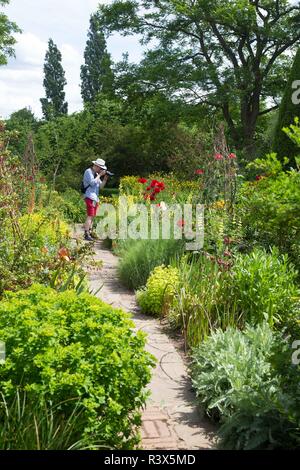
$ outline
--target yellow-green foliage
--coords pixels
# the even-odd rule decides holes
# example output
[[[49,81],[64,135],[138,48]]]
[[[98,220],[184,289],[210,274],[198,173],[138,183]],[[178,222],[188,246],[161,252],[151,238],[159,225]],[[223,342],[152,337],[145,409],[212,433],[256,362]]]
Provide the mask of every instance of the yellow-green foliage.
[[[164,306],[169,303],[173,302],[174,297],[179,280],[179,270],[170,266],[167,267],[163,265],[155,268],[149,278],[145,288],[137,292],[137,301],[144,313],[150,313],[159,315],[162,314]]]
[[[120,185],[120,195],[128,195],[141,196],[142,193],[144,189],[143,185],[138,181],[138,177],[136,176],[125,176],[121,178]]]
[[[45,214],[40,212],[38,213],[28,214],[21,217],[19,221],[22,232],[26,239],[30,239],[35,242],[33,243],[37,246],[43,247],[44,246],[52,246],[59,245],[61,241],[67,238],[69,233],[68,225],[63,221],[57,218],[55,219],[50,218]]]

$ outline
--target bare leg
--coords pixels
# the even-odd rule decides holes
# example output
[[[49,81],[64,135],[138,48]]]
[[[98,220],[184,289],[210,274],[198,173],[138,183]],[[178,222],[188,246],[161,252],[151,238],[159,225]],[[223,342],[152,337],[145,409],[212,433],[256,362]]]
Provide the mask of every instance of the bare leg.
[[[89,232],[92,226],[93,222],[93,217],[89,216],[88,216],[86,220],[84,228],[85,230],[85,232]]]

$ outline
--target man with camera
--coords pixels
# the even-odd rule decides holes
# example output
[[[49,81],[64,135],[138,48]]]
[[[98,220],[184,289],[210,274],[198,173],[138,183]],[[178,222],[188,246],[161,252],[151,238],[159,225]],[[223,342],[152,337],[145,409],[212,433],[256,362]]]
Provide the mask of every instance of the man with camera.
[[[87,210],[87,217],[84,228],[85,231],[84,236],[85,240],[89,241],[93,241],[92,233],[92,229],[94,218],[96,217],[99,204],[99,195],[100,189],[104,188],[108,180],[109,176],[112,176],[112,173],[108,172],[105,161],[101,159],[96,159],[98,160],[93,161],[93,166],[85,171],[82,184],[82,194],[83,192]]]

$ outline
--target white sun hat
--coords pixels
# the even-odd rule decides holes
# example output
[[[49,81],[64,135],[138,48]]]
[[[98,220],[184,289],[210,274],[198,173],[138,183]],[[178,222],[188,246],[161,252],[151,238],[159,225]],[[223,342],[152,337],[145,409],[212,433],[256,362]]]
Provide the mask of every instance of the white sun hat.
[[[99,167],[104,170],[107,170],[106,163],[103,159],[98,159],[94,161],[91,162],[95,165]]]

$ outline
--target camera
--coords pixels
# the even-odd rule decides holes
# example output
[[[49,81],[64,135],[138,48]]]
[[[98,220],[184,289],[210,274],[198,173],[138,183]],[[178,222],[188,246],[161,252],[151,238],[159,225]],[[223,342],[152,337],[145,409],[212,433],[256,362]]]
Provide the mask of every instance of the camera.
[[[114,173],[110,172],[111,171],[106,171],[106,175],[110,176],[110,177],[114,176]]]

